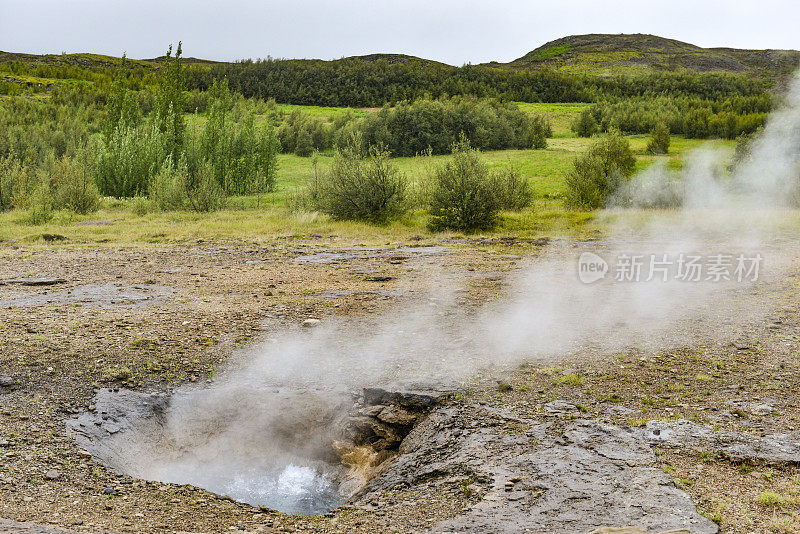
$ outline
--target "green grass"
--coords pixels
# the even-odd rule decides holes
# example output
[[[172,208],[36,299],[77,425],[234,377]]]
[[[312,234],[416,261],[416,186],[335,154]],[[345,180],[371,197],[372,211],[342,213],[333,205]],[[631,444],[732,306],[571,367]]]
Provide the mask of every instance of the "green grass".
[[[414,235],[431,236],[426,228],[427,216],[424,210],[413,210],[397,221],[384,226],[376,226],[365,223],[334,221],[324,215],[289,209],[293,197],[303,191],[314,171],[312,158],[304,158],[289,154],[280,155],[276,192],[260,195],[230,197],[225,209],[209,214],[186,212],[151,212],[141,216],[134,213],[135,201],[106,199],[103,210],[85,217],[59,211],[48,224],[32,226],[25,223],[25,213],[18,211],[0,213],[0,243],[44,243],[43,234],[63,235],[68,243],[137,243],[183,242],[199,239],[227,239],[266,240],[312,234],[346,236],[356,242],[375,243],[405,239]],[[485,152],[483,158],[492,170],[514,167],[533,184],[534,205],[519,212],[505,212],[493,234],[525,237],[560,236],[591,237],[604,230],[613,217],[598,217],[592,212],[576,212],[565,209],[563,199],[565,190],[564,179],[574,160],[592,144],[593,140],[582,138],[557,138],[548,140],[549,148],[542,150],[514,150]],[[448,160],[450,156],[413,157],[392,159],[413,187],[427,179],[434,167]],[[680,167],[688,150],[704,145],[715,147],[731,147],[732,142],[687,140],[675,137],[668,156],[637,155],[640,168],[659,158]],[[635,151],[642,152],[646,143],[646,136],[629,137]],[[324,154],[317,159],[321,170],[330,166],[332,155]],[[93,221],[107,221],[111,224],[84,224]]]
[[[542,115],[546,117],[550,120],[554,137],[573,137],[574,135],[570,128],[571,123],[582,111],[592,105],[585,103],[533,103],[517,102],[520,109],[530,114]]]
[[[313,116],[317,116],[331,122],[337,117],[348,112],[352,113],[356,117],[362,117],[368,113],[368,109],[358,108],[334,107],[311,106],[307,106],[288,104],[277,104],[277,110],[288,115],[296,109],[301,109],[303,113]]]

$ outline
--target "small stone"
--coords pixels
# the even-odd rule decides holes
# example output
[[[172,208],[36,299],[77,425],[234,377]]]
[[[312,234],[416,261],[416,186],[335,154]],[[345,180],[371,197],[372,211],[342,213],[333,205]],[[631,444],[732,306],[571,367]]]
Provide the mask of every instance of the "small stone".
[[[9,376],[0,376],[0,387],[9,387],[13,386],[15,382],[13,378]]]
[[[111,486],[106,486],[103,491],[103,494],[106,495],[116,495],[117,493],[115,489]]]
[[[50,470],[45,473],[45,478],[49,479],[50,480],[55,480],[59,478],[60,474],[58,471],[53,469],[54,470]]]
[[[313,328],[318,326],[321,322],[319,319],[316,319],[310,318],[303,321],[302,326],[306,328]]]

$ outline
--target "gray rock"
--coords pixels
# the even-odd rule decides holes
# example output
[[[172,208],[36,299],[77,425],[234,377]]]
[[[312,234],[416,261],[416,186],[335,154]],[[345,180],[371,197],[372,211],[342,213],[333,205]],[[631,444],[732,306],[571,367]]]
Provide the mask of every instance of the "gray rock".
[[[57,470],[51,469],[52,470],[48,470],[45,474],[45,478],[49,479],[50,480],[55,480],[59,478],[60,474]]]
[[[760,462],[773,465],[800,464],[800,433],[784,434],[773,434],[762,437],[757,437],[743,433],[728,431],[715,431],[701,425],[685,420],[679,420],[674,422],[649,421],[641,432],[649,443],[668,447],[685,448],[698,451],[714,451],[733,461],[743,461]]]
[[[77,531],[69,530],[49,525],[43,525],[27,522],[18,522],[2,519],[0,519],[0,534],[77,534]],[[80,532],[85,532],[85,529],[81,529]]]
[[[703,534],[718,533],[718,526],[699,514],[689,495],[675,487],[670,477],[658,468],[656,457],[643,435],[635,430],[584,420],[572,421],[562,434],[551,435],[551,424],[529,420],[526,433],[507,433],[502,427],[486,426],[478,416],[457,406],[439,407],[412,431],[400,446],[400,456],[378,477],[370,481],[351,501],[356,504],[378,499],[385,491],[400,488],[413,492],[439,487],[444,490],[456,480],[476,480],[480,500],[459,517],[432,524],[429,532],[515,533],[524,531],[558,533],[588,532],[599,527],[631,526],[650,531],[684,529]]]
[[[8,388],[13,386],[15,382],[15,381],[12,377],[8,376],[0,376],[0,387]]]
[[[384,407],[377,416],[378,419],[391,425],[407,426],[413,424],[418,419],[419,415],[408,411],[398,406],[393,405]]]
[[[31,277],[29,278],[0,280],[0,285],[10,285],[33,286],[31,287],[40,286],[49,286],[59,284],[66,283],[66,280],[62,278],[48,277]]]
[[[313,328],[318,326],[321,322],[321,321],[317,319],[316,319],[311,318],[307,319],[302,322],[302,326],[306,328]]]
[[[578,412],[578,407],[574,404],[561,399],[556,400],[545,404],[543,406],[544,411],[549,414],[568,414]]]

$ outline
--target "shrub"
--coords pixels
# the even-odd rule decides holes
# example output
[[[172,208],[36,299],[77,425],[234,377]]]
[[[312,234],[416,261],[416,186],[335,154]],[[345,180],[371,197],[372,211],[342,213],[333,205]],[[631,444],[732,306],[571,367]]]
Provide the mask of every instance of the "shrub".
[[[515,104],[471,97],[455,97],[434,100],[421,99],[410,102],[401,102],[394,107],[386,106],[378,112],[370,114],[358,121],[344,126],[343,130],[360,132],[365,147],[372,145],[384,145],[396,156],[414,156],[430,149],[433,154],[448,154],[462,133],[474,148],[489,150],[513,148],[546,148],[546,138],[552,134],[549,122],[541,117],[530,117]]]
[[[373,222],[384,222],[403,213],[406,208],[405,200],[406,186],[405,179],[390,161],[388,151],[381,147],[371,147],[365,157],[359,138],[354,138],[345,148],[337,149],[332,166],[329,171],[318,176],[312,197],[321,211],[330,215],[335,219],[362,220]]]
[[[576,159],[573,168],[566,177],[567,192],[566,197],[567,204],[572,207],[586,209],[596,209],[604,206],[609,198],[633,172],[635,167],[635,160],[628,141],[622,137],[619,132],[613,131],[597,141],[584,156]]]
[[[218,210],[224,207],[226,200],[225,192],[214,177],[212,167],[208,162],[204,162],[199,168],[197,174],[187,182],[186,192],[189,206],[195,211],[202,212],[209,212]]]
[[[28,204],[28,210],[24,220],[29,224],[34,225],[40,225],[49,222],[53,217],[53,213],[52,194],[49,185],[46,181],[42,181],[35,189],[29,199]]]
[[[189,137],[185,152],[191,173],[196,173],[201,161],[210,161],[213,175],[226,194],[247,194],[271,191],[274,187],[277,169],[277,154],[279,150],[279,143],[273,127],[268,124],[256,129],[254,109],[232,108],[231,100],[226,81],[219,85],[215,82],[210,91],[210,102],[208,106],[208,121],[198,140],[193,136]]]
[[[598,125],[590,108],[587,108],[582,111],[571,124],[571,129],[580,137],[591,137],[598,129]]]
[[[315,151],[311,134],[307,130],[303,130],[298,133],[296,140],[294,151],[295,155],[302,157],[309,157]]]
[[[647,146],[647,152],[651,154],[667,154],[669,150],[670,140],[670,131],[668,126],[664,122],[659,122],[655,127],[651,133],[651,137]]]
[[[493,228],[497,221],[500,204],[495,185],[485,163],[481,161],[478,151],[472,148],[467,140],[462,136],[461,140],[452,146],[453,156],[452,160],[435,169],[434,184],[431,201],[429,227],[434,231],[448,229],[463,231],[485,230]]]
[[[500,209],[509,210],[520,210],[531,205],[533,195],[533,191],[529,182],[521,176],[516,168],[513,167],[507,170],[495,173],[493,179]]]
[[[158,172],[169,152],[165,135],[159,130],[159,116],[153,115],[139,127],[129,127],[122,123],[114,130],[107,142],[103,142],[100,146],[97,164],[97,184],[102,194],[119,198],[136,196],[146,194],[149,183]]]
[[[529,124],[527,139],[523,148],[544,149],[547,147],[547,138],[552,136],[552,128],[549,121],[543,117],[538,115],[531,118],[530,125]]]
[[[315,151],[324,151],[331,147],[331,130],[320,117],[312,117],[297,108],[291,112],[278,129],[277,135],[280,142],[281,150],[287,153],[294,153],[299,156],[308,157]],[[344,125],[340,121],[336,125]]]
[[[93,171],[89,157],[88,150],[84,149],[75,159],[64,156],[56,163],[53,178],[53,206],[57,209],[66,209],[81,214],[87,214],[98,210],[100,206],[100,196],[94,181]]]
[[[152,206],[152,202],[146,197],[142,196],[134,197],[131,203],[131,209],[134,214],[140,217],[144,216],[150,212]]]
[[[173,163],[171,156],[168,156],[167,160],[156,175],[152,178],[149,190],[149,198],[158,208],[165,211],[185,209],[187,205],[186,189],[188,180],[188,171],[185,159],[183,159],[176,164]]]

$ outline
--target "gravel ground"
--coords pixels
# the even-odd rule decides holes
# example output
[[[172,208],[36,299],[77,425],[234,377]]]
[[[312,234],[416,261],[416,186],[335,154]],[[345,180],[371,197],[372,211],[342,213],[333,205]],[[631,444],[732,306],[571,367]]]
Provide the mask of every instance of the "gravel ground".
[[[54,527],[90,532],[226,532],[230,531],[415,532],[463,516],[481,501],[482,490],[466,491],[463,484],[424,484],[390,491],[378,504],[355,502],[323,517],[289,516],[240,504],[194,487],[137,480],[111,471],[84,455],[66,435],[64,421],[89,408],[96,387],[118,387],[163,392],[187,383],[208,381],[242,348],[280,328],[310,319],[376,314],[408,299],[424,296],[433,281],[463,286],[458,302],[466,309],[497,297],[506,287],[502,277],[515,269],[521,257],[537,253],[540,243],[506,241],[408,242],[372,249],[312,237],[265,244],[200,242],[194,245],[117,247],[9,247],[0,251],[0,280],[16,280],[0,287],[0,375],[12,378],[8,385],[0,385],[0,518],[0,532],[62,532]],[[480,425],[487,407],[522,420],[553,423],[548,431],[555,436],[576,418],[635,428],[652,419],[688,419],[718,430],[736,430],[757,436],[800,429],[797,395],[800,385],[800,324],[796,279],[749,298],[769,301],[773,312],[764,319],[699,338],[696,343],[668,351],[651,352],[633,348],[617,354],[588,350],[558,362],[535,362],[507,374],[478,377],[465,394],[452,402]],[[655,446],[658,466],[725,532],[800,532],[800,479],[795,466],[731,461],[713,452]],[[29,277],[62,278],[53,285],[25,285]],[[579,411],[553,409],[552,401],[565,401]],[[53,526],[48,531],[7,521]]]

